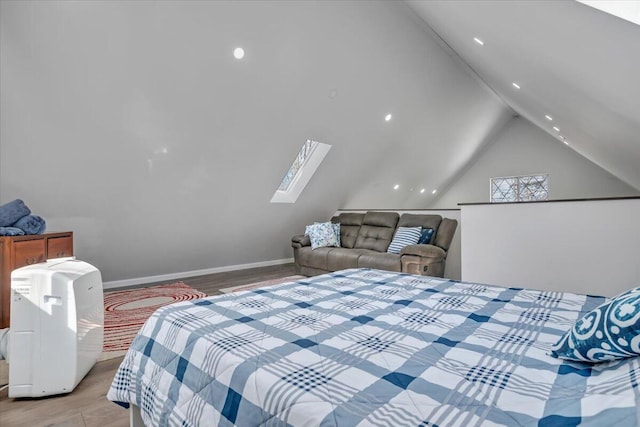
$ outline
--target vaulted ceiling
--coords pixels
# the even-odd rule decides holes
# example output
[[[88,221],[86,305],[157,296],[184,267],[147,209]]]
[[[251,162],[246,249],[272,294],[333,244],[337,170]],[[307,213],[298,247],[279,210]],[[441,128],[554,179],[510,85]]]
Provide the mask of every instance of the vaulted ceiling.
[[[639,89],[638,27],[575,2],[335,1],[205,1],[128,2],[0,1],[0,8],[0,204],[19,197],[48,222],[49,230],[74,230],[77,256],[99,267],[107,281],[286,259],[291,256],[290,238],[311,221],[328,219],[338,208],[381,208],[404,209],[429,207],[489,147],[517,113],[554,135],[553,126],[559,127],[573,149],[640,190]],[[301,145],[308,137],[333,146],[296,204],[276,204],[268,202]],[[464,199],[449,197],[446,209],[461,201],[480,201],[476,193]],[[241,45],[247,52],[239,61],[231,53]]]
[[[640,49],[640,26],[576,1],[440,1],[406,0],[410,7],[500,98],[516,112],[558,139],[559,144],[566,142],[571,148],[640,191]]]

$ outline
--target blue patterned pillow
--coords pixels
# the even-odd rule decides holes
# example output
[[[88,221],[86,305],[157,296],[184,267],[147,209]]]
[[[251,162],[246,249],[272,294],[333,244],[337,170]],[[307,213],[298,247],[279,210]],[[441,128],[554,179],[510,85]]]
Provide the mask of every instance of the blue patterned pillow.
[[[340,233],[340,224],[338,223],[331,223],[334,230],[334,232],[336,236],[337,245],[335,246],[339,247],[341,246]]]
[[[336,235],[337,245],[335,246],[339,247],[341,246],[340,233],[340,223],[330,223],[332,226]],[[321,224],[317,222],[313,224]]]
[[[421,234],[419,239],[418,244],[429,244],[434,233],[434,230],[431,228],[422,228],[421,230]]]
[[[640,355],[640,287],[625,292],[587,313],[572,326],[551,349],[550,355],[558,358],[577,361],[598,362],[625,358]]]
[[[324,223],[317,223],[307,226],[305,230],[305,234],[309,235],[311,243],[312,250],[322,247],[329,247],[333,246],[335,247],[339,246],[339,242],[336,236],[335,227],[329,222]],[[339,236],[339,229],[338,234]]]
[[[421,227],[398,227],[392,241],[389,246],[387,252],[390,253],[399,254],[403,247],[411,245],[417,244],[421,235]]]

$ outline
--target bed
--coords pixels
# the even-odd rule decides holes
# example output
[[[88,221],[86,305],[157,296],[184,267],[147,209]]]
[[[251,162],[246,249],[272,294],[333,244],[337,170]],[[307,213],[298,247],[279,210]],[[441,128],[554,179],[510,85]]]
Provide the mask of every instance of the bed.
[[[107,397],[123,406],[137,408],[134,414],[148,426],[430,426],[551,426],[600,425],[633,426],[639,425],[640,395],[638,388],[640,365],[638,357],[595,364],[559,360],[548,355],[549,348],[582,314],[604,302],[606,298],[565,293],[501,287],[368,269],[352,269],[269,287],[174,304],[155,311],[138,333],[116,374]]]

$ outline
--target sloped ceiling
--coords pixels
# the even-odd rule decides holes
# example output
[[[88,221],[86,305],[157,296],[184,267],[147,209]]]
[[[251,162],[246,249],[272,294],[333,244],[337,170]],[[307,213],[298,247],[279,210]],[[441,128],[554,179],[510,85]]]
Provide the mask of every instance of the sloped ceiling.
[[[58,1],[0,2],[0,204],[21,197],[35,213],[46,218],[50,231],[74,230],[76,255],[101,269],[105,282],[290,258],[290,236],[303,232],[305,223],[327,219],[339,208],[422,208],[435,198],[431,189],[440,188],[512,117],[512,111],[492,92],[466,71],[460,60],[445,49],[403,1],[180,1],[78,2]],[[296,153],[308,137],[334,146],[295,205],[268,203]],[[241,45],[247,54],[240,62],[231,53]],[[383,119],[388,112],[394,116],[388,123]]]
[[[640,26],[575,1],[435,1],[407,0],[409,5],[441,39],[455,51],[483,81],[487,83],[512,109],[562,142],[561,134],[571,148],[640,191],[640,60]],[[482,46],[475,42],[474,37],[483,40]],[[547,120],[546,115],[552,116],[553,121]],[[514,88],[513,81],[521,88]]]
[[[493,138],[516,112],[548,130],[543,114],[552,114],[573,148],[635,187],[640,188],[638,137],[638,64],[631,41],[638,42],[636,28],[578,3],[342,1],[320,1],[0,2],[0,204],[19,197],[48,222],[50,231],[74,230],[76,255],[100,268],[106,281],[110,281],[291,258],[290,238],[311,221],[328,219],[337,208],[426,208],[435,199],[432,189],[443,189]],[[307,137],[334,146],[297,202],[291,206],[268,203],[291,161]],[[231,54],[236,46],[243,46],[247,56],[239,62]],[[517,78],[523,89],[514,93],[509,84]],[[482,50],[472,42],[476,36],[486,39]]]

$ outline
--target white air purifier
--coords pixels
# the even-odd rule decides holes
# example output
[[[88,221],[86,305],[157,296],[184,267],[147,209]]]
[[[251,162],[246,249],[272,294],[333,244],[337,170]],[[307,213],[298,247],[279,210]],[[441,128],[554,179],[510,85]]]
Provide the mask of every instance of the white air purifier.
[[[103,344],[104,314],[102,281],[100,271],[88,263],[70,258],[63,258],[15,269],[11,275],[11,293],[10,326],[8,349],[9,377],[8,397],[38,397],[71,392],[97,361],[101,353]]]

